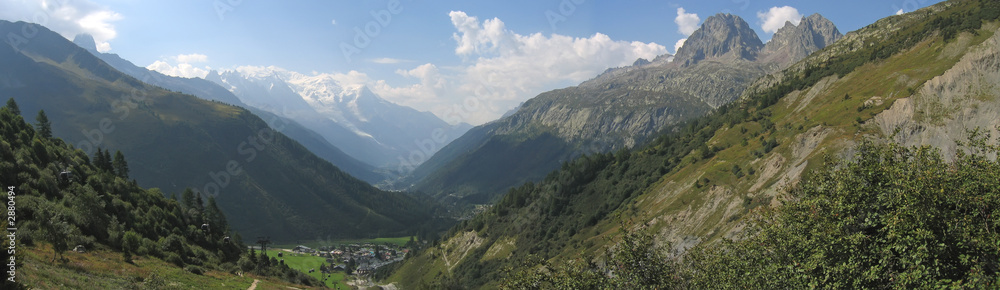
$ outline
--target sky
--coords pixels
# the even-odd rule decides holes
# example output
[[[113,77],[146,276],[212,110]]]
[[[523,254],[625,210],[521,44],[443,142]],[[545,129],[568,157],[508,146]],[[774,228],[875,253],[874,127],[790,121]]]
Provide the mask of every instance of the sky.
[[[511,0],[502,1],[344,0],[263,1],[259,0],[185,0],[163,1],[120,0],[0,0],[0,20],[37,22],[70,39],[83,32],[95,36],[99,51],[118,54],[136,64],[174,76],[203,77],[211,70],[232,70],[244,66],[264,67],[273,66],[310,75],[329,74],[345,85],[364,85],[391,102],[434,113],[445,120],[458,120],[476,125],[494,120],[524,101],[546,91],[579,84],[610,68],[630,65],[638,58],[652,59],[661,54],[673,53],[705,19],[718,13],[732,13],[746,20],[765,43],[787,20],[797,24],[802,17],[818,13],[833,21],[844,34],[886,17],[935,4],[934,0],[844,1],[740,0],[679,1]]]

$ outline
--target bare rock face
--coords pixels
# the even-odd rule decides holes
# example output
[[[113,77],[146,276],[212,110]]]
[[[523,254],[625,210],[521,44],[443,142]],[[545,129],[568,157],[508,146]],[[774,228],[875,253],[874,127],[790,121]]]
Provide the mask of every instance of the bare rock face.
[[[887,136],[895,134],[895,141],[911,146],[928,145],[941,149],[946,159],[952,158],[960,148],[954,141],[965,141],[969,136],[969,130],[978,129],[993,136],[1000,136],[1000,118],[1000,102],[997,98],[1000,94],[1000,34],[1000,29],[996,34],[981,44],[970,49],[957,64],[943,74],[926,82],[912,97],[896,100],[890,109],[884,111],[873,119],[873,123]]]
[[[472,188],[473,182],[454,182],[465,170],[454,170],[464,165],[451,163],[471,162],[463,159],[446,159],[477,152],[484,156],[494,156],[505,150],[483,145],[495,137],[510,140],[528,140],[540,134],[548,134],[560,140],[559,145],[586,153],[606,152],[640,145],[669,126],[707,113],[737,99],[745,88],[760,77],[779,70],[842,37],[833,24],[818,14],[805,18],[799,26],[792,26],[779,33],[779,41],[769,45],[776,55],[781,54],[781,63],[760,57],[765,46],[746,22],[739,17],[729,14],[719,14],[709,18],[688,39],[675,56],[663,55],[649,61],[640,59],[630,66],[609,69],[600,75],[577,86],[545,92],[522,104],[515,113],[481,127],[487,133],[464,135],[428,161],[429,166],[422,166],[415,175],[429,176],[436,172],[435,177],[425,179],[416,185],[416,189],[430,191],[437,189]],[[497,158],[508,163],[521,162],[516,166],[509,164],[490,164],[493,168],[546,167],[553,168],[559,164],[544,164],[536,158],[530,159],[511,158]],[[550,152],[559,150],[548,148],[532,148],[533,152]],[[577,154],[559,151],[571,157]]]
[[[701,27],[692,34],[678,51],[673,61],[685,67],[706,59],[726,57],[748,60],[755,60],[760,52],[764,45],[756,34],[742,18],[729,14],[718,14],[707,19]]]
[[[793,62],[803,58],[835,42],[843,37],[835,25],[829,20],[818,14],[814,14],[802,19],[798,26],[794,25],[790,22],[786,22],[785,26],[776,32],[772,39],[765,45],[760,54],[762,61],[778,63],[780,67],[785,67]]]

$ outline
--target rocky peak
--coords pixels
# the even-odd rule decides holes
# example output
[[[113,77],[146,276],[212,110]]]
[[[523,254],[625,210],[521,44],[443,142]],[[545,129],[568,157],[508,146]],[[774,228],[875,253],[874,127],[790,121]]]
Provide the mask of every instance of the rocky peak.
[[[814,14],[803,18],[797,26],[787,21],[785,26],[777,31],[761,52],[762,59],[766,61],[779,63],[783,66],[803,58],[814,52],[824,48],[843,37],[833,22],[825,18],[819,14]]]
[[[75,36],[73,42],[78,46],[92,52],[96,51],[97,46],[95,41],[93,37],[89,34],[83,33],[84,34],[79,34]]]
[[[673,61],[684,66],[692,65],[704,59],[727,57],[749,60],[755,60],[763,45],[758,36],[742,18],[731,14],[717,14],[705,20],[701,27],[692,34],[678,51]]]

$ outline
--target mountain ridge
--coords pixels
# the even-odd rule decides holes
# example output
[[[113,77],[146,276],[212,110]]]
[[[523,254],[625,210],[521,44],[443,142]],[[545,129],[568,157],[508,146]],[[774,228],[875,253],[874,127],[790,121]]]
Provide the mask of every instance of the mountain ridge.
[[[440,197],[449,196],[459,197],[481,195],[472,200],[491,201],[508,189],[524,182],[539,180],[545,173],[558,168],[560,164],[584,154],[625,150],[648,142],[648,137],[661,133],[664,128],[705,114],[739,98],[742,91],[759,77],[775,71],[787,64],[784,60],[794,56],[784,51],[769,52],[766,58],[757,58],[764,46],[745,22],[736,15],[720,14],[709,18],[682,47],[671,63],[661,57],[649,63],[639,62],[632,66],[611,69],[576,86],[544,92],[525,102],[511,115],[473,129],[478,133],[464,136],[444,148],[399,184]],[[819,15],[815,15],[797,30],[801,34],[832,35],[836,40],[840,34],[833,25],[813,25],[809,23],[830,23]],[[518,149],[518,142],[533,142],[550,146],[539,150],[553,153],[543,157],[521,158],[533,154]],[[474,177],[475,168],[484,164],[497,169],[493,178]],[[513,154],[498,160],[490,157],[501,153],[491,152],[483,148]],[[525,174],[513,177],[508,172],[520,170]],[[819,49],[803,45],[807,49]],[[521,170],[526,167],[536,170]]]
[[[270,235],[275,242],[332,237],[356,237],[368,234],[404,234],[435,220],[434,205],[418,199],[418,195],[382,191],[340,170],[274,129],[263,120],[244,109],[166,90],[143,82],[116,70],[89,52],[50,30],[39,26],[39,33],[17,51],[10,46],[0,46],[0,85],[0,93],[13,96],[23,111],[45,110],[51,122],[54,135],[75,141],[76,148],[89,152],[99,147],[118,149],[130,157],[129,164],[132,177],[144,183],[193,188],[205,195],[214,195],[235,229],[247,236]],[[0,32],[16,33],[24,23],[0,22]]]
[[[418,165],[423,160],[413,161],[408,160],[413,152],[430,155],[472,127],[465,123],[454,125],[449,124],[429,112],[423,112],[387,101],[364,86],[345,86],[330,75],[317,75],[311,76],[275,67],[245,67],[236,71],[212,72],[207,78],[227,88],[252,106],[280,115],[294,119],[324,136],[328,141],[349,154],[365,162],[389,171],[395,171],[402,164]],[[443,140],[429,148],[419,143],[431,136],[442,136]]]
[[[122,58],[116,54],[98,52],[92,36],[85,34],[75,36],[73,42],[104,61],[113,67],[137,79],[171,90],[193,95],[203,99],[215,101],[246,108],[263,119],[278,121],[284,124],[282,132],[306,147],[318,156],[336,165],[340,168],[354,176],[373,184],[380,182],[387,177],[383,174],[377,173],[375,168],[348,155],[313,131],[292,120],[247,105],[229,91],[207,80],[199,78],[184,78],[169,76],[135,65],[131,62]],[[172,190],[182,190],[179,188],[168,188]]]

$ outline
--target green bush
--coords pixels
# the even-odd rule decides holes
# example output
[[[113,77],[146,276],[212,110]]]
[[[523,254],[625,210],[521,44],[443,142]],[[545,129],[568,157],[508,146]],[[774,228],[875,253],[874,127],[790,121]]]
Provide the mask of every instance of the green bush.
[[[189,265],[185,267],[184,266],[185,271],[198,275],[203,275],[205,270],[200,267],[195,265]]]

